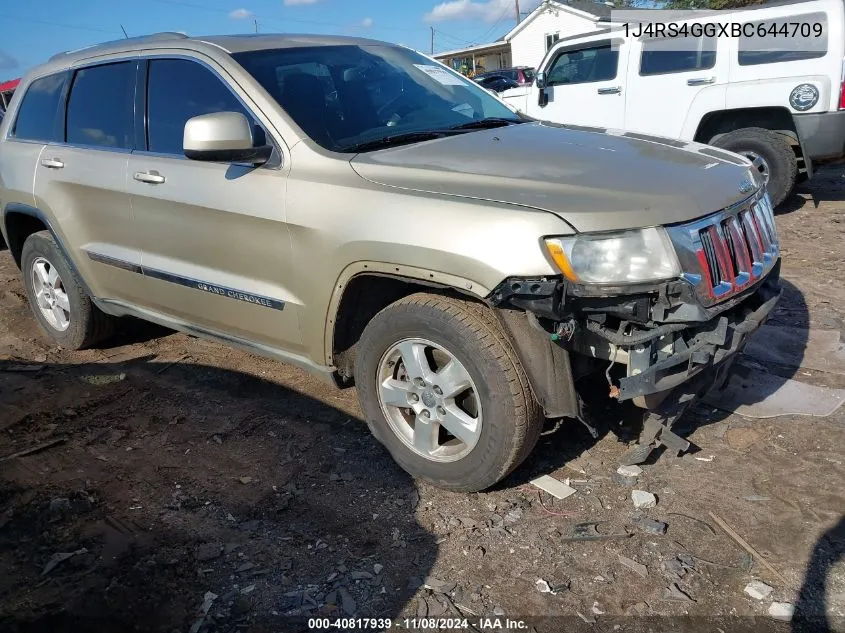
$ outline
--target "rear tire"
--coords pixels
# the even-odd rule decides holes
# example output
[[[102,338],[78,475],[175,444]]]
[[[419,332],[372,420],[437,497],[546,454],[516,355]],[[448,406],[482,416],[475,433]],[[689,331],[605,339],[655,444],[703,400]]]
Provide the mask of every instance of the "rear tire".
[[[757,163],[755,166],[765,178],[764,169],[768,176],[767,188],[773,207],[780,205],[793,189],[798,175],[797,159],[792,148],[783,135],[764,128],[743,128],[726,134],[715,141],[713,145],[742,155]],[[757,156],[763,161],[754,161]]]
[[[24,287],[34,315],[44,333],[62,348],[76,350],[88,347],[106,338],[113,332],[114,318],[103,313],[92,302],[72,268],[58,247],[49,231],[41,231],[28,236],[22,247],[21,266]]]
[[[384,445],[398,464],[413,476],[450,490],[468,492],[486,489],[498,482],[519,465],[535,446],[542,428],[543,416],[530,388],[526,375],[508,338],[495,318],[485,306],[445,296],[420,293],[403,298],[385,308],[370,321],[362,334],[355,364],[355,379],[361,404],[373,435]],[[445,386],[441,400],[432,399],[441,385],[449,385],[443,370],[453,360],[459,361],[453,366],[464,370],[466,389],[461,397],[470,403],[468,418],[477,421],[476,434],[466,442],[449,432],[446,418],[437,415],[452,409],[445,396],[451,391]],[[415,440],[418,429],[424,429],[434,424],[435,449],[430,451]],[[384,390],[384,382],[403,388],[398,401],[407,394],[409,404],[392,405]],[[413,360],[405,367],[410,345],[424,359],[422,372],[414,370]],[[425,386],[414,386],[419,373],[426,373]],[[393,352],[403,344],[405,352]],[[427,374],[426,364],[434,373]]]

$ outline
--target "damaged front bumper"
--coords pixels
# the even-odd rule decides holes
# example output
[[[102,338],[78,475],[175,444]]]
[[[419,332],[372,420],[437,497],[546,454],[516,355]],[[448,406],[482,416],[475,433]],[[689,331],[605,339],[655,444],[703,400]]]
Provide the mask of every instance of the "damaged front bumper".
[[[629,350],[628,375],[620,379],[616,396],[620,400],[643,399],[635,403],[651,409],[647,396],[666,393],[699,374],[734,357],[745,345],[749,336],[763,324],[772,312],[781,294],[779,281],[776,274],[768,276],[755,292],[733,307],[699,326],[694,326],[658,338],[650,345],[635,346]],[[721,373],[713,372],[714,379],[723,377]]]
[[[508,279],[491,294],[490,302],[503,311],[522,310],[535,335],[539,332],[556,347],[583,358],[594,359],[592,369],[606,368],[610,379],[610,366],[617,363],[626,367],[625,375],[610,382],[610,396],[622,401],[630,400],[645,409],[657,409],[667,394],[692,381],[703,389],[725,379],[730,365],[749,337],[770,315],[781,294],[778,259],[764,277],[740,293],[719,304],[704,307],[686,282],[673,282],[627,294],[607,296],[585,296],[567,285],[562,278]],[[534,374],[536,383],[550,387],[548,377],[538,376],[536,366],[528,372]],[[556,371],[558,384],[571,400],[572,386],[560,384],[561,372]],[[573,380],[581,373],[575,360],[569,360]],[[543,393],[539,399],[554,402],[554,394]],[[524,333],[514,338],[518,347],[523,345]],[[513,333],[517,332],[512,314],[508,328]],[[524,356],[537,356],[537,345]],[[548,368],[553,357],[542,365]]]

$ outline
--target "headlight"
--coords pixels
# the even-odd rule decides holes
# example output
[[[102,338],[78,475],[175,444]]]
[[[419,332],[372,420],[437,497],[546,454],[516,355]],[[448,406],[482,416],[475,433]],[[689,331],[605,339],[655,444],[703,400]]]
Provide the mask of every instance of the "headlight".
[[[673,247],[664,229],[657,227],[615,233],[581,234],[569,237],[549,238],[544,242],[551,258],[566,278],[573,282],[587,284],[624,284],[667,280],[680,276],[680,267]]]

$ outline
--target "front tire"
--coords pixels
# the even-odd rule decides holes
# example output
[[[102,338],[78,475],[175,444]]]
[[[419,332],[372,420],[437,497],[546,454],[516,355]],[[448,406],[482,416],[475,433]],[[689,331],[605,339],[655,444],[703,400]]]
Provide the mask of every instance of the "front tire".
[[[107,337],[113,330],[113,318],[103,313],[92,303],[70,265],[58,247],[49,231],[41,231],[28,236],[22,247],[21,262],[23,282],[32,311],[44,333],[62,348],[76,350],[86,348]]]
[[[798,175],[797,159],[791,146],[781,134],[762,128],[743,128],[724,135],[714,142],[714,146],[732,151],[748,158],[766,182],[767,188],[773,207],[780,205],[793,189]]]
[[[413,476],[453,491],[478,491],[491,487],[518,466],[535,446],[544,421],[519,360],[501,326],[485,306],[445,296],[421,293],[404,298],[386,307],[374,317],[363,331],[355,364],[355,379],[361,404],[373,435],[385,446],[397,463]]]

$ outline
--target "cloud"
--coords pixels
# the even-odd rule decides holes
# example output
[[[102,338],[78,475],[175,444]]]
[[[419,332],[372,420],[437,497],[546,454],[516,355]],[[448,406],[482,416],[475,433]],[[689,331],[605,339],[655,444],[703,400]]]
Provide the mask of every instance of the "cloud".
[[[283,4],[286,6],[309,5],[316,4],[320,0],[283,0]]]
[[[369,29],[373,26],[374,22],[373,18],[369,17],[366,17],[361,21],[360,26],[365,29]]]
[[[514,14],[515,6],[513,0],[490,0],[484,1],[462,0],[449,0],[436,5],[423,18],[428,22],[437,22],[461,20],[480,20],[487,23],[494,23],[504,18],[510,20]],[[539,5],[540,0],[531,0],[521,3],[521,12],[531,11]]]
[[[0,52],[0,70],[10,70],[15,69],[19,67],[19,63],[17,59],[1,50]]]
[[[254,16],[253,12],[244,8],[240,8],[230,12],[228,15],[229,18],[234,19],[248,19]]]

